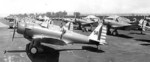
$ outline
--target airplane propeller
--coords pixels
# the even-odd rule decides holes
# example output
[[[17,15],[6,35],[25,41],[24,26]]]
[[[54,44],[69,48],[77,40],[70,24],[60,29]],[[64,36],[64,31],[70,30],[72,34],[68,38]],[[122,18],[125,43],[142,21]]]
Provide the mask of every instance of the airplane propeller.
[[[14,29],[13,33],[12,42],[14,39],[16,29]]]
[[[25,30],[23,34],[25,36],[26,35],[26,31],[27,23],[25,23]]]
[[[18,24],[16,20],[15,19],[14,26],[15,24],[13,33],[12,42],[14,40],[15,34],[17,27]]]

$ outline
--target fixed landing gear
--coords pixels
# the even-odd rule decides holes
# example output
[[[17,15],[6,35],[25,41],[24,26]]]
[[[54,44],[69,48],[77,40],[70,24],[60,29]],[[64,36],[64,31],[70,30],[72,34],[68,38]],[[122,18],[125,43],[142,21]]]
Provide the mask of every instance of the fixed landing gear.
[[[33,40],[32,42],[26,45],[26,50],[27,54],[34,55],[39,54],[37,53],[42,53],[44,51],[40,45],[42,44],[38,41],[40,40]]]
[[[107,25],[107,35],[112,35],[116,36],[119,35],[118,31],[117,30],[119,29],[115,28],[113,28],[115,29],[111,32],[110,28],[111,30],[111,26],[109,25]]]
[[[116,36],[120,34],[118,32],[117,29],[113,29],[115,30],[111,32],[110,29],[107,31],[107,35],[111,35]]]
[[[41,46],[41,43],[39,41],[35,40],[34,41],[30,41],[32,42],[26,45],[26,49],[24,50],[6,50],[5,49],[4,54],[8,52],[9,53],[21,52],[25,52],[29,55],[31,55],[35,56],[37,54],[44,52],[44,50]]]
[[[101,50],[101,47],[99,45],[101,44],[97,44],[97,46],[96,44],[97,50]]]
[[[115,36],[119,35],[118,31],[116,30],[117,31],[114,30],[113,32],[109,31],[108,30],[107,35],[111,35]]]
[[[115,29],[112,33],[112,35],[117,36],[118,35],[118,31],[116,30]]]
[[[100,49],[101,51],[101,46],[100,48],[98,44],[97,46],[97,50],[99,50]]]

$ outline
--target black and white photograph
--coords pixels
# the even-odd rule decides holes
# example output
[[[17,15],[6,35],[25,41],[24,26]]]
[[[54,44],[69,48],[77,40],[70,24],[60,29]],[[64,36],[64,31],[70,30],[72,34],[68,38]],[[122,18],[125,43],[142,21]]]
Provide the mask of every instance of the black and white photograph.
[[[0,62],[150,62],[150,0],[0,0]]]

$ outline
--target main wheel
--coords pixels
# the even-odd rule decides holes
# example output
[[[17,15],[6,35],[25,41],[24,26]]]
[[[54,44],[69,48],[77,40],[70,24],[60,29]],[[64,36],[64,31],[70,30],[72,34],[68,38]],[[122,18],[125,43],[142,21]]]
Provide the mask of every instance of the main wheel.
[[[43,50],[41,47],[39,40],[34,40],[32,41],[30,42],[32,43],[27,44],[26,49],[27,53],[33,55],[35,55],[44,51]]]
[[[28,45],[27,43],[26,50],[27,54],[34,55],[41,53],[44,51],[40,46],[31,46],[30,42]]]
[[[34,55],[38,53],[38,48],[34,47],[31,47],[30,49],[30,53]]]

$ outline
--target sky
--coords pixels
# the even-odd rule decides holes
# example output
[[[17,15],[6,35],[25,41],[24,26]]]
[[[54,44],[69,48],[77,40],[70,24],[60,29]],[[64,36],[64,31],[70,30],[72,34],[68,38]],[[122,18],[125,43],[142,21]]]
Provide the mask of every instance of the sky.
[[[53,12],[62,11],[66,11],[70,13],[76,12],[80,12],[84,14],[94,14],[115,13],[150,13],[150,0],[0,0],[0,16],[6,16],[10,14],[27,13],[36,13]]]

